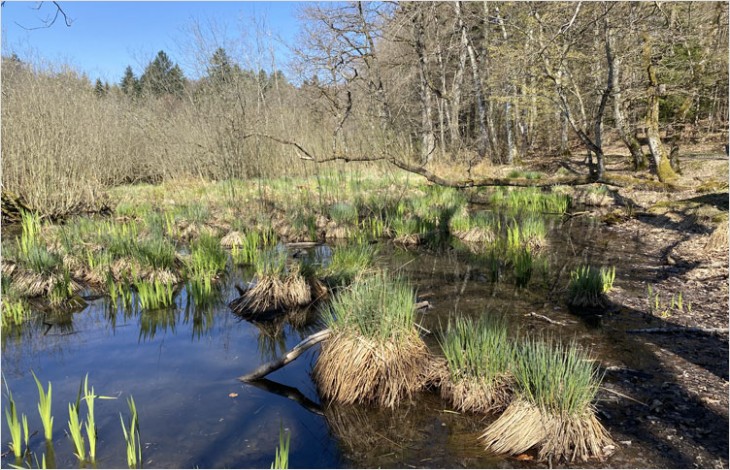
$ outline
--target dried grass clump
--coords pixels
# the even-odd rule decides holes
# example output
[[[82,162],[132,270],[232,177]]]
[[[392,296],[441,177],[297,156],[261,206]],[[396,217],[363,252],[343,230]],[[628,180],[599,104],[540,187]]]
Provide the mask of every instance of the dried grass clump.
[[[374,403],[386,407],[395,407],[402,399],[410,399],[414,393],[425,387],[425,373],[429,368],[428,349],[416,333],[407,340],[380,342],[343,332],[328,340],[323,346],[314,373],[320,390],[326,397],[334,401],[346,404],[359,403]]]
[[[322,347],[321,353],[314,369],[314,377],[323,396],[341,403],[375,403],[381,406],[392,407],[425,387],[431,361],[429,350],[416,331],[414,321],[414,293],[402,280],[389,277],[384,271],[370,277],[361,279],[335,297],[329,311],[328,325],[333,331],[333,336]]]
[[[234,246],[241,246],[244,244],[245,236],[241,233],[237,231],[231,231],[220,240],[220,245],[226,248],[231,248]]]
[[[230,306],[235,313],[245,316],[263,314],[287,310],[296,307],[308,305],[312,300],[310,285],[297,271],[289,274],[283,278],[275,276],[265,276],[259,279],[254,286],[246,290],[242,296],[232,302]]]
[[[325,239],[346,239],[350,237],[350,234],[356,230],[354,227],[339,224],[333,221],[332,221],[326,225],[325,230]]]
[[[456,230],[452,231],[452,235],[462,241],[468,243],[492,243],[495,239],[494,233],[490,230],[485,229],[481,227],[472,227],[467,230]]]
[[[539,460],[585,461],[591,458],[605,459],[613,442],[605,429],[596,418],[593,403],[601,379],[587,356],[579,352],[575,344],[564,346],[548,341],[528,340],[518,351],[514,369],[517,398],[494,423],[488,426],[480,438],[488,451],[516,455],[537,447]]]
[[[64,274],[62,273],[42,274],[20,268],[16,268],[12,277],[13,288],[23,296],[27,297],[48,296],[58,285],[67,284],[67,288],[70,293],[76,293],[82,290],[82,286],[72,279],[65,279]]]
[[[423,238],[421,234],[403,234],[395,237],[394,242],[404,246],[416,246],[420,245]]]

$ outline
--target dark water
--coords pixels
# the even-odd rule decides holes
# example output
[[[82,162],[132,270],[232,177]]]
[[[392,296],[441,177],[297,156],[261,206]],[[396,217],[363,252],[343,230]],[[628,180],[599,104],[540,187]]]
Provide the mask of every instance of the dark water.
[[[184,289],[176,296],[177,308],[156,312],[111,312],[105,299],[94,300],[82,312],[64,315],[48,315],[18,331],[3,331],[2,370],[20,411],[28,415],[31,431],[40,431],[31,440],[31,449],[40,456],[44,449],[41,424],[36,409],[38,395],[31,371],[53,384],[54,444],[57,467],[78,467],[70,439],[65,434],[69,402],[75,401],[80,382],[87,373],[96,393],[117,398],[95,402],[98,432],[97,463],[99,467],[126,467],[125,450],[119,414],[128,417],[126,398],[133,395],[139,414],[145,468],[231,468],[270,467],[281,427],[291,432],[290,465],[294,467],[481,467],[535,467],[539,464],[486,455],[475,439],[488,423],[481,418],[453,413],[435,393],[421,393],[413,402],[391,410],[322,404],[310,375],[319,348],[310,349],[304,356],[268,377],[269,381],[256,386],[239,382],[235,379],[289,348],[319,328],[316,323],[297,327],[287,324],[266,327],[239,320],[224,304],[237,296],[232,284],[248,280],[239,272],[228,279],[218,306],[199,310],[188,303]],[[549,327],[524,316],[533,311],[570,324],[551,331],[563,337],[575,338],[598,353],[607,364],[628,354],[620,340],[607,338],[599,323],[584,323],[566,311],[556,287],[567,284],[570,268],[578,261],[636,267],[644,262],[629,241],[616,241],[595,224],[584,221],[561,226],[555,218],[548,248],[551,275],[534,277],[526,289],[518,289],[508,281],[492,283],[486,270],[467,253],[454,250],[409,252],[385,245],[381,252],[382,262],[405,273],[421,295],[430,299],[434,308],[417,319],[426,330],[436,331],[454,311],[477,316],[486,311],[507,313],[524,332]],[[636,446],[613,465],[642,467],[652,465]],[[328,247],[315,249],[316,256],[327,257]],[[634,271],[622,270],[625,280],[639,274]],[[3,424],[3,445],[9,441],[7,427]],[[13,462],[6,455],[3,467]]]

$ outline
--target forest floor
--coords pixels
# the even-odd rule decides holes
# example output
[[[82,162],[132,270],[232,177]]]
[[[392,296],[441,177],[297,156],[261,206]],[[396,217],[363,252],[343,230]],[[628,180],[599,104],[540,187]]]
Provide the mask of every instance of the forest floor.
[[[613,308],[603,322],[605,328],[619,331],[640,330],[626,335],[627,361],[607,370],[615,391],[636,401],[621,399],[620,395],[604,394],[601,407],[604,420],[620,446],[629,446],[632,439],[651,440],[658,455],[668,466],[682,468],[728,468],[728,158],[722,151],[721,145],[687,147],[681,155],[682,173],[676,182],[686,189],[662,192],[638,190],[633,188],[610,188],[612,200],[597,210],[603,211],[602,218],[619,239],[638,248],[646,261],[632,280],[609,295]],[[607,174],[651,179],[648,172],[637,174],[631,171],[628,156],[613,155],[607,158]],[[548,174],[559,169],[558,160],[552,163],[542,158],[535,167]],[[576,194],[579,201],[583,190],[578,188]]]

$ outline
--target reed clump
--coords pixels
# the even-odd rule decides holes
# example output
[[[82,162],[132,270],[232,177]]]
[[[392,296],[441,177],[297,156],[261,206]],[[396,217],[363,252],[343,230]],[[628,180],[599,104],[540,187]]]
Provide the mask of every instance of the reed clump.
[[[334,252],[327,266],[322,270],[321,275],[325,283],[331,287],[338,287],[350,284],[358,277],[364,273],[373,263],[377,250],[375,246],[367,243],[357,243],[335,248]]]
[[[481,212],[471,215],[464,206],[463,208],[450,219],[449,224],[450,233],[455,237],[466,243],[490,243],[494,242],[501,227],[501,223],[498,217],[491,213]]]
[[[571,271],[571,278],[568,287],[568,304],[575,307],[605,307],[608,301],[605,294],[612,290],[615,277],[615,267],[601,267],[600,269],[592,266],[582,265]]]
[[[556,461],[565,460],[571,462],[605,457],[612,441],[608,433],[596,418],[593,403],[602,378],[594,367],[590,357],[580,351],[575,343],[564,345],[551,340],[541,340],[533,338],[525,341],[518,347],[513,368],[516,398],[498,419],[488,426],[480,437],[489,452],[517,455],[535,447],[538,449],[538,459]]]
[[[312,302],[312,285],[301,274],[299,264],[294,264],[287,268],[287,252],[273,250],[260,255],[255,259],[256,281],[255,285],[245,290],[239,298],[230,303],[230,307],[234,312],[243,316],[253,316],[288,310],[293,308],[307,305]]]
[[[385,407],[393,407],[425,386],[427,373],[430,365],[430,353],[415,327],[415,294],[402,279],[392,277],[385,270],[360,279],[348,288],[341,291],[333,300],[327,312],[327,322],[334,335],[324,344],[314,370],[314,377],[322,394],[330,400],[343,403],[373,403]]]
[[[446,331],[440,340],[448,368],[448,374],[440,383],[441,395],[460,411],[483,413],[502,411],[508,404],[511,399],[514,380],[510,370],[514,360],[514,345],[508,338],[508,328],[506,320],[502,316],[483,315],[477,321],[460,316],[450,320]]]

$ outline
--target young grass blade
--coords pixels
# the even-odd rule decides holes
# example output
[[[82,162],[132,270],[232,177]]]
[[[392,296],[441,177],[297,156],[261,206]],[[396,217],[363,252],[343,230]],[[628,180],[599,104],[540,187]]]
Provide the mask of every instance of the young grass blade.
[[[79,413],[78,406],[71,403],[69,405],[69,419],[68,423],[69,433],[74,445],[75,450],[75,454],[79,460],[83,462],[85,459],[85,445],[82,433],[81,425],[79,421]]]
[[[276,450],[275,455],[275,460],[271,465],[271,469],[289,469],[289,453],[291,432],[285,432],[282,425],[280,428],[279,439],[279,445]]]
[[[44,429],[44,436],[47,442],[52,440],[53,421],[54,419],[52,415],[52,387],[51,382],[48,382],[48,391],[45,392],[41,383],[33,371],[31,371],[37,386],[39,394],[39,398],[38,409]]]
[[[6,382],[5,383],[8,400],[8,408],[5,409],[6,420],[10,431],[11,439],[10,447],[18,462],[22,458],[23,454],[21,439],[21,424],[19,418],[18,420],[16,405],[12,396],[12,394]],[[28,421],[23,414],[24,421]]]

